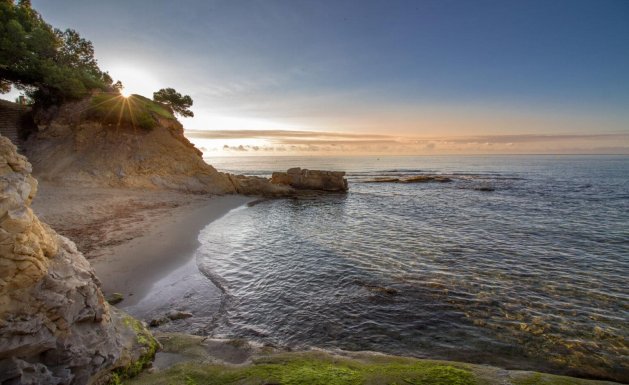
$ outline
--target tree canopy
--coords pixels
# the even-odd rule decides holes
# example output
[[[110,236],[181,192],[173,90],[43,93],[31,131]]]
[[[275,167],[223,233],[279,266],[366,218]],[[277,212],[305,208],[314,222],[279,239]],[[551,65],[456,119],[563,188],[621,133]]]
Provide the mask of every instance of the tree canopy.
[[[153,100],[157,102],[165,104],[171,107],[174,113],[178,114],[184,117],[192,117],[194,116],[193,112],[189,109],[193,104],[192,98],[188,95],[183,96],[174,89],[172,88],[165,88],[153,93]]]
[[[81,37],[76,31],[69,29],[62,31],[47,24],[31,6],[30,1],[21,0],[16,3],[12,0],[0,0],[0,92],[7,92],[12,84],[39,102],[54,103],[82,97],[88,94],[90,90],[97,89],[110,90],[112,79],[107,72],[101,71],[94,56],[94,49],[91,42]]]

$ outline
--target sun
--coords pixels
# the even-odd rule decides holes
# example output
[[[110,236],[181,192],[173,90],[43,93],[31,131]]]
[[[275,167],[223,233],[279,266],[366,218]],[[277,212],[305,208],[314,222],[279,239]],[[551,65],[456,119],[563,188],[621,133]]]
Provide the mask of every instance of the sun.
[[[133,94],[137,94],[145,96],[150,96],[154,92],[163,87],[157,77],[153,75],[148,67],[144,67],[137,65],[119,64],[110,66],[110,75],[116,80],[121,80],[123,87],[120,94],[124,97],[127,98]]]

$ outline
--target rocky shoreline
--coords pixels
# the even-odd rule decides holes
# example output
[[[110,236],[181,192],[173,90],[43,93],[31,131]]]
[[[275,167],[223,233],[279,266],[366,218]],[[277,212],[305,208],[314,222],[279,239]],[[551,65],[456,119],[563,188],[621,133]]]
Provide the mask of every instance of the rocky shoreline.
[[[37,131],[24,144],[33,166],[7,138],[0,137],[0,296],[0,384],[134,384],[201,383],[212,378],[212,383],[271,384],[331,383],[340,384],[382,383],[487,384],[604,384],[599,382],[449,362],[429,361],[367,353],[311,351],[299,352],[242,341],[215,340],[183,334],[157,333],[163,330],[190,330],[185,323],[195,322],[195,311],[176,308],[177,296],[184,295],[190,278],[211,285],[190,260],[201,228],[230,210],[255,201],[242,195],[270,198],[300,197],[325,193],[347,193],[346,173],[295,168],[264,178],[220,173],[202,160],[201,155],[183,135],[183,128],[177,120],[154,116],[156,125],[151,131],[116,127],[84,117],[83,112],[92,102],[88,99],[36,114]],[[157,326],[149,332],[148,325],[131,317],[119,308],[130,309],[152,295],[159,297],[160,307],[149,300],[142,305],[158,314],[154,317],[141,317]],[[401,183],[450,182],[446,176],[422,176],[369,181],[375,183]],[[31,206],[40,186],[34,178],[42,178],[39,201]],[[368,289],[394,295],[393,291],[369,285]],[[196,296],[192,299],[205,307],[204,298]],[[151,332],[155,332],[164,347],[160,346]],[[34,212],[53,226],[43,223]],[[149,371],[130,379],[153,365]],[[437,378],[443,382],[425,382]]]

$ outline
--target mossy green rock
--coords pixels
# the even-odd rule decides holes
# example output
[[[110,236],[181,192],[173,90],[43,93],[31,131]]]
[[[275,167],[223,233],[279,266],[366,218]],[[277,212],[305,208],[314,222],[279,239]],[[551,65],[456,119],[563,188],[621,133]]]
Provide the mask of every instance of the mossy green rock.
[[[316,350],[304,352],[286,352],[270,347],[256,347],[246,343],[236,344],[228,340],[214,340],[182,334],[163,334],[158,337],[169,360],[161,360],[159,354],[153,373],[144,373],[125,383],[137,385],[174,385],[178,384],[193,385],[217,385],[228,384],[251,385],[406,385],[562,385],[599,385],[612,383],[578,379],[537,373],[505,370],[493,367],[443,361],[424,360],[364,352],[329,352]],[[233,349],[239,349],[242,355],[234,354]]]

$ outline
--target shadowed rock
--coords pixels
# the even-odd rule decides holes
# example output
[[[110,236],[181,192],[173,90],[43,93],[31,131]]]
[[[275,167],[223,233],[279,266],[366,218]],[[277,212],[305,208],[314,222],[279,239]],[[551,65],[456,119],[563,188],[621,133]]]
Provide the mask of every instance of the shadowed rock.
[[[144,364],[133,364],[141,360],[149,361],[155,353],[157,343],[145,330],[139,322],[109,306],[103,296],[93,269],[71,241],[59,235],[35,216],[30,206],[37,190],[37,182],[31,175],[31,166],[24,156],[17,154],[16,148],[7,138],[0,136],[0,384],[70,384],[103,383],[110,380],[110,371],[132,367],[141,369]]]

